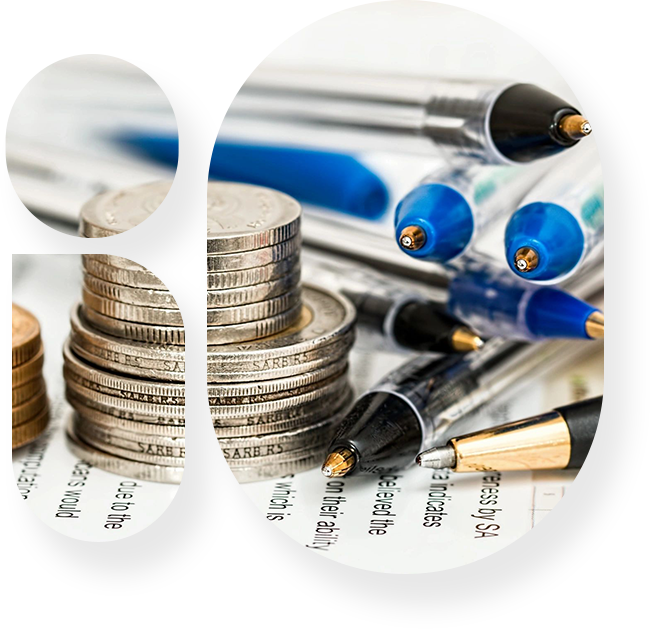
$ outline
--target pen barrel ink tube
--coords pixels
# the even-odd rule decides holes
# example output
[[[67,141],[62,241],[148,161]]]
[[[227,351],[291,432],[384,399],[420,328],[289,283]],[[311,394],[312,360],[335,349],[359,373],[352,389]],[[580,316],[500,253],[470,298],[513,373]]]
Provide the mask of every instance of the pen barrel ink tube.
[[[579,111],[563,100],[533,85],[513,83],[508,81],[460,80],[288,69],[264,68],[255,71],[244,84],[231,106],[227,116],[310,127],[307,136],[311,142],[323,131],[355,136],[361,145],[369,137],[383,137],[383,148],[392,151],[443,153],[449,158],[463,158],[489,164],[521,164],[562,151],[578,141],[565,136],[561,131],[560,120]],[[372,142],[374,150],[381,149],[381,143]]]
[[[486,267],[458,274],[452,281],[449,288],[448,311],[454,316],[464,321],[482,335],[489,337],[501,337],[529,341],[537,341],[554,338],[590,339],[587,330],[587,319],[599,309],[559,289],[532,285],[498,270]]]
[[[405,253],[413,257],[443,263],[458,259],[487,228],[500,217],[514,210],[522,199],[549,169],[549,161],[524,166],[477,166],[445,168],[428,176],[399,202],[395,212],[395,231],[397,243]],[[418,230],[421,241],[414,245],[412,240],[404,241],[403,236],[414,228]]]
[[[508,264],[515,274],[529,281],[541,283],[555,283],[565,279],[578,270],[588,259],[602,248],[604,236],[604,191],[601,165],[594,146],[586,146],[562,159],[526,196],[507,224],[505,235],[505,253]]]

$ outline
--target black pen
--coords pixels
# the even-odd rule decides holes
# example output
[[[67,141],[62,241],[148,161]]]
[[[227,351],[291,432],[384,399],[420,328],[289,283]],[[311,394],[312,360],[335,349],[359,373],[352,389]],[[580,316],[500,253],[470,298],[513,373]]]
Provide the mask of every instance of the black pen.
[[[334,135],[339,145],[347,137],[355,136],[356,149],[367,148],[370,142],[375,149],[439,152],[442,148],[447,154],[494,164],[525,163],[560,152],[591,133],[591,125],[574,106],[535,85],[508,81],[436,79],[429,77],[398,76],[314,70],[260,68],[249,77],[232,103],[226,121],[238,118],[274,124],[285,123],[302,129],[302,141],[314,144],[325,134]]]
[[[430,449],[417,455],[416,463],[422,467],[436,469],[449,468],[456,472],[504,471],[554,469],[576,469],[583,465],[596,433],[602,405],[602,396],[557,408],[551,412],[495,427],[452,438],[445,446]]]

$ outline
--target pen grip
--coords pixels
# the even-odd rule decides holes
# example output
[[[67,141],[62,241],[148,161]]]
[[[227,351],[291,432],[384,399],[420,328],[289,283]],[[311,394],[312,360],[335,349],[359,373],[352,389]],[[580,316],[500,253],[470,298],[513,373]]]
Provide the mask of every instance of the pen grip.
[[[555,409],[566,421],[571,441],[571,454],[567,468],[580,468],[587,456],[594,438],[597,428],[602,406],[602,396]]]

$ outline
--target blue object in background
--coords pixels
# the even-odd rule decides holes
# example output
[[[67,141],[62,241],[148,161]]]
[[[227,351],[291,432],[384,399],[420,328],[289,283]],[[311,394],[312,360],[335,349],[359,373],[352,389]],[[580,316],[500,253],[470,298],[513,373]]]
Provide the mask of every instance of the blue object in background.
[[[366,219],[378,219],[387,211],[389,197],[388,191],[382,180],[373,172],[352,156],[338,153],[297,148],[221,142],[217,142],[214,147],[209,172],[209,178],[264,186],[286,193],[301,202],[335,210]],[[120,141],[153,159],[171,165],[177,165],[179,148],[178,137],[147,134],[129,134],[121,137]]]
[[[590,339],[586,331],[587,318],[599,309],[559,289],[534,285],[488,266],[460,273],[452,281],[449,288],[448,310],[483,336],[490,337],[498,336],[529,341],[536,341],[555,338]]]
[[[581,260],[585,246],[583,231],[577,219],[565,208],[554,203],[536,202],[527,204],[516,211],[508,222],[505,235],[506,256],[513,271],[519,276],[527,280],[545,281],[557,279],[570,273]],[[538,264],[536,268],[523,272],[517,269],[514,262],[517,251],[523,247],[529,247],[538,254]]]

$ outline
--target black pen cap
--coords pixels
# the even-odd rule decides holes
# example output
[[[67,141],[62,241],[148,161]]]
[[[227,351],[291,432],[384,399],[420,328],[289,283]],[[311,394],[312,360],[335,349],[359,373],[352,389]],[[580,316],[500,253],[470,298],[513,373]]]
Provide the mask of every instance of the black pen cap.
[[[507,158],[515,162],[524,163],[555,154],[577,143],[579,140],[567,138],[559,131],[559,123],[566,116],[581,114],[578,110],[560,98],[532,84],[516,84],[506,89],[495,101],[490,117],[489,126],[492,139],[499,152]]]
[[[343,422],[329,449],[330,453],[338,448],[349,449],[353,454],[356,461],[349,474],[381,474],[396,471],[412,464],[422,443],[422,434],[420,422],[414,410],[406,400],[396,394],[387,392],[369,392],[358,400]]]
[[[455,351],[453,339],[453,334],[462,323],[455,318],[443,312],[434,302],[426,301],[413,301],[404,305],[396,315],[394,325],[394,334],[396,342],[401,346],[418,351],[427,352],[451,352]]]

